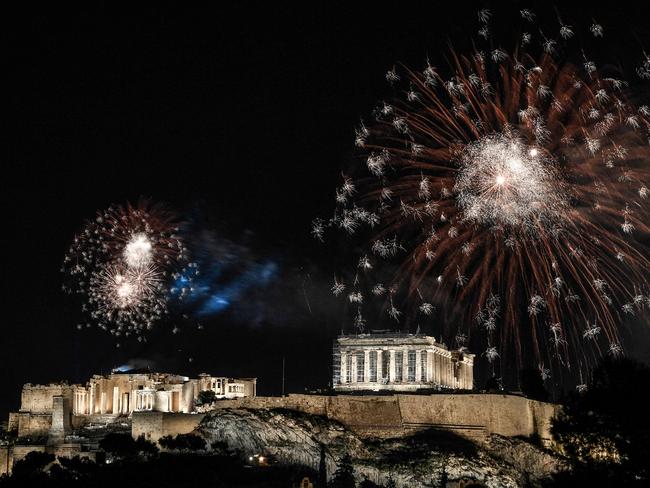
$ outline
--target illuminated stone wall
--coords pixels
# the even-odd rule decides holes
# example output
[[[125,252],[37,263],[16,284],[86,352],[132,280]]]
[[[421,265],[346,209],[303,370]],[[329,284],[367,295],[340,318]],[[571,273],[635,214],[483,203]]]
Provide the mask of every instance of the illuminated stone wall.
[[[156,441],[160,438],[169,435],[175,436],[179,434],[184,434],[192,432],[198,425],[205,415],[200,414],[164,413],[166,412],[134,412],[132,419],[132,434],[135,439],[143,434],[147,440]]]
[[[404,395],[400,394],[388,396],[358,396],[348,395],[330,396],[308,395],[290,395],[286,397],[260,397],[216,402],[215,408],[284,408],[297,410],[316,415],[324,415],[331,419],[339,421],[362,436],[384,436],[407,435],[418,430],[433,428],[446,430],[477,440],[482,440],[492,433],[507,436],[538,436],[545,442],[551,441],[550,422],[560,406],[513,395],[487,394],[458,394]],[[169,417],[171,422],[165,422],[169,414],[162,414],[155,422],[144,417],[134,416],[132,425],[134,435],[144,434],[153,439],[173,433],[179,417]],[[184,430],[201,421],[194,415],[185,415],[186,423],[182,425]]]

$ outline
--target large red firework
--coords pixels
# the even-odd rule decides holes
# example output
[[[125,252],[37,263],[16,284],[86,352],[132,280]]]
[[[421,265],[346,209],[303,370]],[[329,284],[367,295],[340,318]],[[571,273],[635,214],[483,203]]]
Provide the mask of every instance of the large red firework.
[[[421,71],[394,67],[386,76],[391,83],[404,87],[406,98],[383,104],[375,111],[375,122],[358,128],[356,141],[363,163],[353,169],[337,192],[337,212],[329,222],[315,221],[314,234],[320,237],[327,226],[339,227],[351,235],[365,225],[372,229],[370,248],[360,262],[348,299],[358,307],[356,324],[364,325],[360,307],[365,298],[359,275],[381,267],[382,260],[396,258],[401,265],[386,284],[374,284],[371,294],[383,296],[388,317],[402,322],[432,313],[434,304],[442,310],[437,320],[446,339],[462,344],[469,339],[491,363],[500,358],[501,372],[507,376],[524,366],[535,365],[546,379],[551,369],[578,372],[606,352],[617,355],[623,352],[623,318],[650,305],[647,206],[650,151],[650,108],[632,104],[626,82],[602,72],[583,54],[579,64],[560,59],[560,44],[574,34],[563,25],[556,41],[541,36],[536,46],[526,33],[514,51],[476,49],[465,56],[452,51],[445,75],[428,63]],[[339,295],[345,286],[338,280],[333,289]]]

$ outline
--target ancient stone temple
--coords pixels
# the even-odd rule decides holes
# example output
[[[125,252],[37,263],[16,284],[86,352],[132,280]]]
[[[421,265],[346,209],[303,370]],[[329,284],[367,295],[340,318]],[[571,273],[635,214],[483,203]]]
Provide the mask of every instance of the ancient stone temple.
[[[415,334],[385,333],[373,333],[373,334],[343,335],[336,338],[333,350],[333,386],[339,392],[366,390],[376,391],[387,390],[405,392],[423,389],[456,389],[471,390],[473,386],[473,363],[474,355],[462,350],[451,350],[430,336]]]
[[[106,375],[95,375],[85,384],[68,384],[64,382],[43,385],[25,384],[22,388],[20,410],[9,414],[7,429],[17,440],[10,446],[0,446],[0,475],[9,472],[15,462],[31,451],[38,450],[69,456],[75,455],[94,456],[96,442],[87,434],[109,429],[119,424],[129,426],[132,414],[142,412],[180,414],[192,414],[196,412],[200,391],[212,391],[216,400],[231,400],[241,398],[251,398],[256,396],[256,378],[231,378],[201,374],[197,379],[181,375],[144,371],[115,371]]]

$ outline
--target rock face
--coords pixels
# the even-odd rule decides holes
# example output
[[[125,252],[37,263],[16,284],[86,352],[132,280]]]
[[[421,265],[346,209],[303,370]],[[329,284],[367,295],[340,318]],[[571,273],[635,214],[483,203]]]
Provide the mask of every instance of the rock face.
[[[315,470],[326,471],[328,479],[332,476],[340,459],[348,453],[353,460],[355,475],[360,481],[366,478],[378,484],[385,484],[392,478],[398,487],[423,487],[456,486],[463,482],[471,481],[488,487],[510,487],[538,485],[543,479],[564,468],[563,464],[553,455],[525,441],[491,435],[487,443],[476,444],[447,432],[431,430],[414,432],[411,436],[388,439],[361,438],[339,423],[321,416],[285,409],[239,409],[216,410],[206,415],[195,431],[211,443],[222,443],[246,456],[257,454],[273,457],[282,464],[305,466]]]

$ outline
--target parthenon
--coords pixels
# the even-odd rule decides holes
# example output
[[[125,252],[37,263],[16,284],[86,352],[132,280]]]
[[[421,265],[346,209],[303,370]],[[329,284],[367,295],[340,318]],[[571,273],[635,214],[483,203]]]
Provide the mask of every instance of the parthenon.
[[[451,350],[431,337],[422,334],[382,334],[341,335],[337,338],[334,345],[333,384],[337,391],[379,390],[412,391],[420,389],[456,389],[471,390],[473,386],[473,365],[474,355],[462,350]]]

